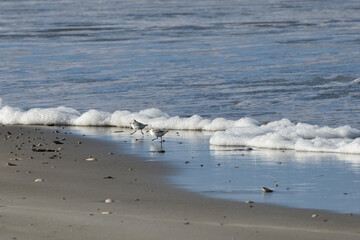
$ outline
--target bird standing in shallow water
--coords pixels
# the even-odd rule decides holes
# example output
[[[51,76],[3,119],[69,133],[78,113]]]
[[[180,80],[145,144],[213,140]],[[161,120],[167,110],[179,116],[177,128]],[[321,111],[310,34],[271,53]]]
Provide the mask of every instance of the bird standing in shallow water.
[[[156,140],[160,137],[161,138],[161,142],[163,141],[162,138],[168,131],[161,130],[155,129],[150,129],[149,131],[152,136],[157,137],[151,140],[153,141]]]
[[[131,135],[135,133],[136,131],[140,129],[141,133],[144,135],[143,131],[142,133],[142,129],[143,129],[147,126],[149,125],[145,124],[139,122],[134,119],[130,124],[133,129],[135,129],[135,131],[131,133]]]

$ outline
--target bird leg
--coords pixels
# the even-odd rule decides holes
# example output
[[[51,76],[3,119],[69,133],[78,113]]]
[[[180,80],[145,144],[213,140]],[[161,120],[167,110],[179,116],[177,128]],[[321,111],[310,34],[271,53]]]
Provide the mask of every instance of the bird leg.
[[[132,135],[138,130],[136,130],[129,135]]]

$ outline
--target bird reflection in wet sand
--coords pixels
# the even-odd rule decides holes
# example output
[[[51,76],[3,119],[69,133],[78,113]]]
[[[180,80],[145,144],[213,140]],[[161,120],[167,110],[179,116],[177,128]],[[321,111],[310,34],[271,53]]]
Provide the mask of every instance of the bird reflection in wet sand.
[[[153,153],[165,153],[165,149],[164,151],[161,144],[160,146],[158,145],[151,145],[150,148],[150,152]]]

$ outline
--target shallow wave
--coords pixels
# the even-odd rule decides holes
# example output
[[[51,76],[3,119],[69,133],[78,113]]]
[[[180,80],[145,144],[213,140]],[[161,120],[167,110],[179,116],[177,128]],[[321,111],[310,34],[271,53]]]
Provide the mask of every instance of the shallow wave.
[[[282,120],[271,122],[265,125],[259,125],[255,124],[244,127],[236,127],[223,131],[217,131],[211,138],[209,143],[213,145],[232,146],[245,146],[262,148],[286,150],[285,149],[300,151],[319,152],[349,153],[356,154],[360,154],[360,130],[351,127],[347,125],[335,128],[332,128],[327,126],[323,127],[302,123],[293,123],[287,119],[282,119]]]
[[[177,130],[219,131],[235,127],[245,126],[258,123],[257,121],[249,118],[243,118],[236,121],[219,118],[212,120],[204,118],[198,115],[194,115],[186,118],[177,116],[172,117],[158,109],[153,108],[139,111],[140,112],[131,112],[126,110],[116,111],[112,113],[95,110],[93,109],[81,114],[80,112],[72,108],[65,107],[49,108],[35,108],[25,111],[21,109],[8,106],[5,106],[0,108],[0,124],[7,124],[44,125],[58,125],[81,126],[105,126],[130,127],[130,123],[133,119],[148,124],[150,127]]]
[[[324,152],[330,152],[360,154],[360,130],[351,127],[347,125],[333,128],[327,126],[321,127],[304,123],[292,123],[289,119],[284,119],[263,124],[254,119],[245,117],[238,120],[230,120],[223,118],[209,119],[196,115],[189,117],[170,116],[162,111],[154,108],[133,112],[124,110],[111,113],[93,109],[83,113],[68,107],[46,108],[34,108],[27,110],[6,106],[0,107],[0,123],[10,125],[20,124],[29,125],[52,125],[83,126],[103,126],[130,127],[130,123],[133,119],[149,125],[149,127],[173,130],[210,131],[216,132],[210,139],[210,145],[227,146],[242,146],[275,149],[287,149],[299,151]]]

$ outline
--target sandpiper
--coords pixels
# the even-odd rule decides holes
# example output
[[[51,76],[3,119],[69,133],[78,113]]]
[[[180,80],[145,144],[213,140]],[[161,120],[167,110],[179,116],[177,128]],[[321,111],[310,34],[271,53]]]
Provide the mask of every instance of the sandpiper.
[[[142,129],[144,129],[147,125],[148,124],[144,124],[139,122],[134,119],[130,124],[133,129],[135,129],[135,131],[131,133],[131,135],[135,133],[136,131],[140,129],[141,132],[144,136],[144,132],[143,134]]]
[[[157,129],[150,129],[149,131],[151,135],[152,135],[157,138],[152,139],[152,141],[156,140],[160,137],[161,138],[161,142],[163,141],[162,138],[168,131],[161,130]]]

